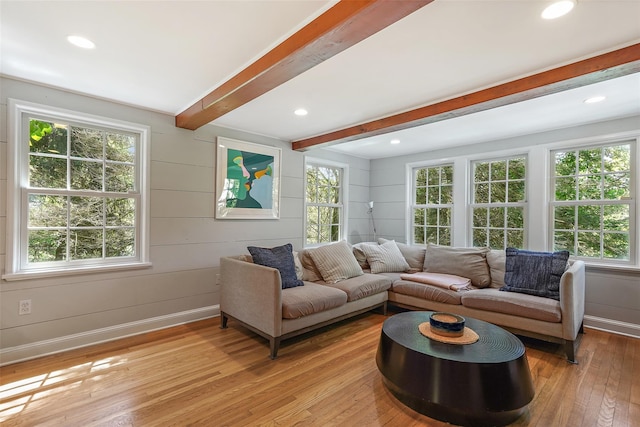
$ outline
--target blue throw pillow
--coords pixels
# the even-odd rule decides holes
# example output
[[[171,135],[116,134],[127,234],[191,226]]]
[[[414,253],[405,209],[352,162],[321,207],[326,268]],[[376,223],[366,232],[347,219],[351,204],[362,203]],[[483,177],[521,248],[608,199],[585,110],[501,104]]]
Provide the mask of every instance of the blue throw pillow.
[[[304,285],[302,281],[298,279],[296,275],[295,266],[291,243],[282,246],[271,248],[264,248],[252,246],[247,247],[253,259],[254,263],[273,268],[279,270],[281,277],[282,289],[290,288]]]
[[[569,256],[569,251],[547,252],[539,252],[529,251],[512,248],[506,248],[506,253],[504,286],[499,290],[504,291],[516,292],[551,298],[559,300],[559,287],[561,277],[565,270]]]

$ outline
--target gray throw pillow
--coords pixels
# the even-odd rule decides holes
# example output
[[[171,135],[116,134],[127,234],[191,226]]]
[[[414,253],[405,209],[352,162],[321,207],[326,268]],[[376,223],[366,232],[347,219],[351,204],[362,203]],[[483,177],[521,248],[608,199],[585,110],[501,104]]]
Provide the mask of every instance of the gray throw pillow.
[[[559,300],[559,288],[561,277],[566,269],[569,253],[568,251],[548,252],[537,252],[510,248],[505,249],[506,256],[504,281],[506,285],[499,289],[503,291],[516,292],[545,297]]]
[[[277,269],[280,273],[282,285],[282,289],[290,288],[305,285],[302,281],[297,278],[295,264],[293,256],[292,245],[289,243],[282,246],[271,248],[264,248],[252,246],[246,247],[251,254],[254,263],[265,266]]]

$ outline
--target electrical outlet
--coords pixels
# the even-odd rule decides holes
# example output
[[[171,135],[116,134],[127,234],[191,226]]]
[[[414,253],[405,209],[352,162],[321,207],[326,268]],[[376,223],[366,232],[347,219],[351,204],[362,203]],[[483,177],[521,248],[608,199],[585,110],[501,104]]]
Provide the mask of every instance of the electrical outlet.
[[[19,303],[19,315],[24,315],[31,314],[31,299],[27,299],[29,300],[20,300]]]

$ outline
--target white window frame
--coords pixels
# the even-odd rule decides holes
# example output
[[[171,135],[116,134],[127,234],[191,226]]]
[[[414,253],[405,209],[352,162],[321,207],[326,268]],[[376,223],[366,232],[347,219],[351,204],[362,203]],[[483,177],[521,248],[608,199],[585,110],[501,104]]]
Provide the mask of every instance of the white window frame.
[[[307,213],[307,208],[309,204],[307,201],[307,187],[306,172],[308,166],[314,166],[336,168],[341,170],[340,195],[340,204],[330,206],[340,207],[342,212],[340,226],[339,240],[347,240],[348,211],[349,165],[329,160],[305,156],[303,175],[304,197],[304,205],[303,210],[304,214],[303,227],[303,247],[315,247],[336,242],[322,242],[315,244],[307,244],[307,226],[308,222]]]
[[[506,216],[506,210],[510,207],[517,207],[522,208],[523,216],[523,247],[528,247],[529,224],[528,220],[529,216],[529,205],[528,201],[529,183],[530,176],[529,171],[530,165],[528,153],[519,153],[500,156],[495,156],[473,159],[469,161],[469,178],[468,187],[469,199],[466,208],[468,211],[468,221],[467,228],[469,232],[468,240],[472,246],[474,241],[473,234],[474,227],[473,220],[473,212],[475,208],[485,208],[489,209],[493,207],[504,208]],[[490,163],[504,161],[508,161],[517,158],[523,158],[525,165],[525,175],[523,180],[525,187],[524,195],[525,200],[517,202],[495,202],[479,203],[474,199],[475,193],[475,164],[480,163]],[[504,249],[508,246],[508,242],[505,241],[504,232],[508,230],[507,224],[502,228],[503,232],[503,237]],[[506,177],[504,181],[506,190],[510,180]],[[492,182],[490,176],[488,183]],[[492,228],[489,225],[488,229]]]
[[[638,181],[640,174],[640,138],[637,133],[630,137],[620,136],[615,136],[575,141],[565,144],[555,144],[548,151],[549,162],[548,185],[548,241],[549,250],[553,250],[554,242],[554,207],[564,205],[604,205],[612,203],[606,199],[578,201],[574,202],[555,201],[555,152],[570,151],[618,145],[626,143],[630,143],[630,196],[628,201],[629,205],[629,260],[606,259],[589,257],[583,257],[573,254],[572,258],[584,260],[588,265],[604,267],[637,269],[640,265],[639,253],[640,249],[640,238],[638,234],[640,227],[640,211],[638,204],[639,185]]]
[[[472,216],[470,186],[472,182],[471,162],[510,157],[527,156],[526,195],[527,200],[525,230],[526,245],[529,250],[542,251],[553,251],[553,206],[551,202],[554,192],[550,176],[555,173],[552,153],[556,151],[576,149],[592,146],[610,145],[631,141],[635,144],[635,151],[631,156],[631,188],[635,198],[630,208],[630,261],[606,260],[602,261],[591,258],[583,258],[588,267],[603,270],[639,272],[640,265],[640,129],[613,133],[527,145],[519,148],[491,150],[481,154],[444,156],[418,162],[405,163],[405,234],[407,243],[411,241],[412,227],[413,169],[450,163],[454,163],[454,208],[452,228],[454,246],[466,247],[472,245],[471,228]]]
[[[454,224],[456,180],[456,167],[454,163],[450,162],[441,162],[430,164],[413,165],[410,169],[410,196],[408,199],[410,202],[408,218],[409,227],[408,240],[409,244],[427,244],[427,242],[419,243],[415,243],[415,209],[421,208],[424,209],[436,209],[438,210],[447,208],[450,209],[450,224],[446,227],[440,224],[440,220],[438,219],[437,229],[444,228],[449,228],[450,247],[454,245]],[[451,194],[452,202],[447,204],[432,204],[428,203],[419,205],[416,200],[416,174],[419,169],[442,168],[444,167],[451,167],[453,181],[451,185],[452,189]],[[438,238],[436,244],[443,245]],[[427,178],[427,188],[428,186],[428,176]]]
[[[150,127],[142,125],[34,103],[20,100],[8,99],[9,110],[7,160],[7,221],[6,262],[4,280],[19,280],[40,277],[51,277],[75,274],[147,267],[151,265],[149,261],[149,149]],[[35,116],[45,120],[70,122],[83,126],[104,128],[136,134],[139,139],[136,155],[136,176],[137,188],[135,192],[139,198],[139,203],[136,213],[136,256],[102,260],[90,260],[74,262],[49,264],[27,264],[27,252],[26,231],[28,216],[28,191],[29,147],[25,142],[30,140],[24,124],[28,116]]]

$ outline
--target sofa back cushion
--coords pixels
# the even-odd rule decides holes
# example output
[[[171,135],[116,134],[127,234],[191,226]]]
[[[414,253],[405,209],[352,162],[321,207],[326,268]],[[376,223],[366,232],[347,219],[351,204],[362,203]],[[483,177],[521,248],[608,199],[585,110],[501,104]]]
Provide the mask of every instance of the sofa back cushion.
[[[321,274],[324,281],[328,283],[335,283],[339,281],[364,274],[354,255],[350,246],[345,240],[339,242],[314,248],[308,252],[315,265]]]
[[[295,251],[293,251],[294,262],[296,275],[297,279],[303,280],[304,274],[304,268],[301,262],[300,257],[300,253]]]
[[[369,270],[370,266],[368,263],[366,256],[362,249],[362,246],[367,245],[378,245],[374,242],[360,242],[352,246],[352,251],[356,259],[362,270]]]
[[[429,272],[451,274],[469,278],[475,287],[482,288],[489,286],[491,282],[489,267],[486,260],[486,255],[490,249],[486,247],[480,248],[474,248],[452,247],[429,244],[428,243],[423,270]]]
[[[299,257],[303,270],[303,275],[302,280],[307,281],[314,282],[318,282],[323,281],[322,276],[311,257],[310,252],[314,249],[304,249],[299,253]]]
[[[504,250],[498,250],[492,249],[487,253],[486,257],[488,265],[490,270],[491,282],[491,287],[495,288],[499,288],[504,286],[505,267],[505,263],[506,255]]]

